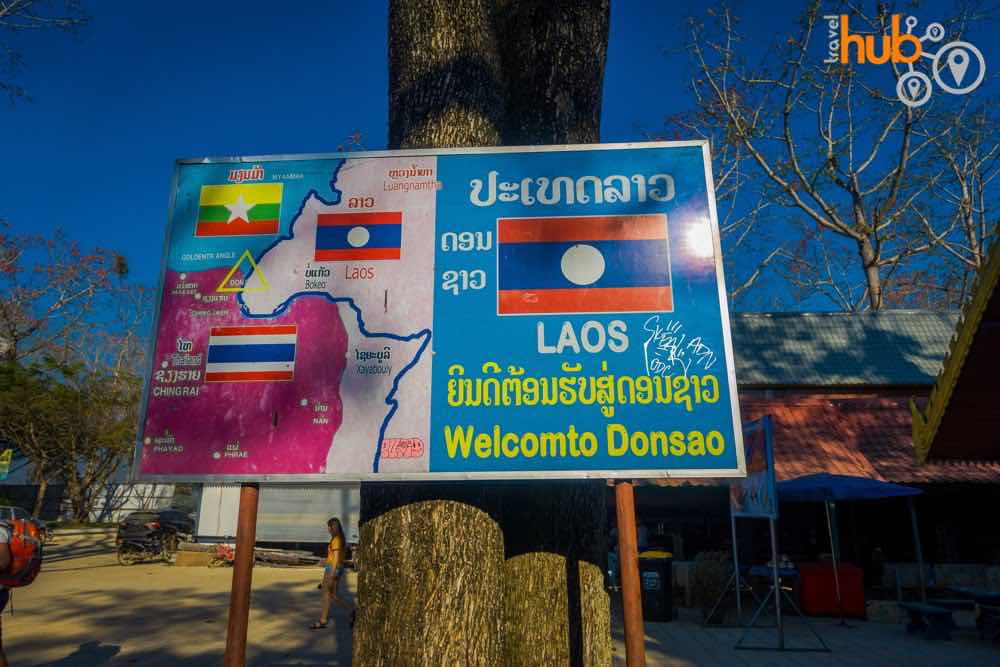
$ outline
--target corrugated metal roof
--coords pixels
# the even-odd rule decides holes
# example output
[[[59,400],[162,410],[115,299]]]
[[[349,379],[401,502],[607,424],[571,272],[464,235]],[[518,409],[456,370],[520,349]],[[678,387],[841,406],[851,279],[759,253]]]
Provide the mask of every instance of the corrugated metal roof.
[[[936,462],[920,465],[916,460],[911,437],[911,419],[907,401],[901,398],[868,397],[834,398],[818,394],[814,396],[784,397],[768,399],[741,395],[742,418],[745,422],[767,415],[772,415],[774,427],[774,456],[777,481],[781,481],[821,472],[857,476],[903,484],[942,483],[977,483],[1000,484],[1000,462],[958,461]],[[665,486],[704,485],[724,485],[728,480],[710,479],[686,480],[656,480],[655,484]]]
[[[948,350],[949,342],[955,331],[958,312],[907,311],[899,310],[870,313],[732,313],[732,333],[738,383],[743,386],[929,386],[934,383]]]
[[[789,479],[818,472],[861,476],[898,483],[1000,483],[1000,464],[961,461],[920,465],[916,460],[911,437],[911,420],[907,401],[900,398],[803,399],[790,404],[780,400],[761,401],[749,400],[744,407],[744,417],[751,419],[768,414],[774,415],[775,427],[774,443],[776,472],[779,479]]]

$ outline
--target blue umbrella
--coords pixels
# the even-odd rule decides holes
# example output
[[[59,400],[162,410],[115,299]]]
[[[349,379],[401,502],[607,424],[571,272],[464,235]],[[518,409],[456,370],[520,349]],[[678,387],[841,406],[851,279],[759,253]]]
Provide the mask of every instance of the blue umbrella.
[[[788,502],[829,502],[859,500],[871,500],[898,497],[916,496],[922,493],[921,489],[860,477],[822,473],[817,473],[778,483],[777,487],[780,500]]]
[[[927,599],[923,581],[923,568],[922,555],[914,507],[912,497],[923,493],[920,489],[862,477],[821,473],[817,473],[777,483],[778,496],[780,500],[788,502],[823,502],[825,506],[833,560],[833,569],[838,606],[841,610],[841,624],[844,624],[842,609],[841,594],[837,569],[837,551],[831,512],[834,502],[841,501],[873,500],[900,497],[908,497],[912,525],[917,552],[922,598]]]

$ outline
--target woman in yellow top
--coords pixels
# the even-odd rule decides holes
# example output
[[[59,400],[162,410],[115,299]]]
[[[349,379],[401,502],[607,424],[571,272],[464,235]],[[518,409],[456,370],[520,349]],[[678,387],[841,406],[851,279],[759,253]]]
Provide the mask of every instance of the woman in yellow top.
[[[338,518],[330,518],[327,523],[331,538],[328,544],[327,555],[324,565],[324,575],[321,587],[323,592],[323,602],[320,619],[310,625],[310,629],[319,629],[327,627],[329,610],[331,601],[343,608],[352,612],[351,618],[353,623],[353,608],[349,602],[340,598],[338,594],[338,585],[343,576],[344,570],[343,564],[346,558],[346,545],[341,523]]]

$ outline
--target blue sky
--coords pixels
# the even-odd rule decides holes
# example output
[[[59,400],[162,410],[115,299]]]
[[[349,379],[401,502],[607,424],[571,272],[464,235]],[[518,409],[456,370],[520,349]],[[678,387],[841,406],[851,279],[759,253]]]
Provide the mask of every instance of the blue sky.
[[[335,151],[355,130],[361,132],[366,149],[385,148],[387,118],[386,5],[378,2],[199,2],[180,0],[169,3],[91,2],[92,23],[77,36],[37,33],[21,43],[27,67],[18,78],[33,98],[13,105],[0,100],[0,216],[20,231],[50,232],[59,226],[88,246],[99,245],[123,252],[130,261],[134,278],[149,285],[157,281],[173,160],[191,156]],[[704,10],[703,2],[647,2],[614,0],[604,98],[602,140],[606,142],[638,140],[661,129],[663,118],[690,108],[687,58],[680,50],[684,17]],[[794,28],[785,3],[739,2],[745,28],[762,47]],[[950,3],[928,3],[916,12],[927,22],[948,11]],[[990,29],[984,28],[976,41],[989,63],[994,62]]]

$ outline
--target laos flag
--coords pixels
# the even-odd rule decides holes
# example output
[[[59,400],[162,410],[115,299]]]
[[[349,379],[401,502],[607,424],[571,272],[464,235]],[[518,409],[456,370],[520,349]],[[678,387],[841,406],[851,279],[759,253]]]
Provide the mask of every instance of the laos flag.
[[[673,310],[666,218],[664,214],[528,218],[503,218],[498,220],[498,315],[629,312],[660,312]]]
[[[399,260],[401,256],[402,214],[399,210],[385,212],[359,212],[318,214],[314,260],[319,262],[344,261]]]

